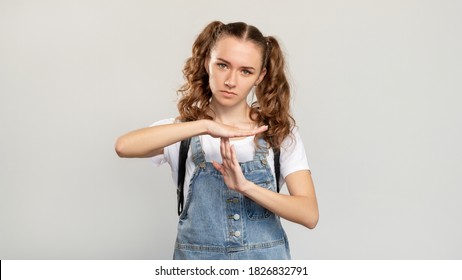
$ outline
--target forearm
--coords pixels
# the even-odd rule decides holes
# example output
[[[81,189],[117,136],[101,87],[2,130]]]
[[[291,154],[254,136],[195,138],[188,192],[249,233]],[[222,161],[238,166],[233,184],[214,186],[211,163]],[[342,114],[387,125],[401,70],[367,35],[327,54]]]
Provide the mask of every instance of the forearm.
[[[266,131],[268,127],[264,126],[249,130],[223,124],[210,120],[202,119],[202,120],[187,122],[164,125],[155,126],[141,129],[130,132],[120,137],[116,143],[116,152],[121,157],[151,157],[163,153],[163,148],[175,143],[191,137],[200,135],[207,134],[213,137],[242,137],[254,135]]]
[[[148,157],[163,153],[163,148],[170,145],[188,138],[207,133],[207,120],[198,120],[200,121],[195,121],[161,125],[139,129],[128,133],[118,138],[115,147],[117,154],[121,157]]]
[[[266,209],[283,218],[302,225],[311,229],[313,229],[317,224],[319,213],[316,199],[313,197],[302,195],[292,195],[280,194],[261,187],[256,185],[252,182],[248,181],[249,186],[243,194]]]
[[[234,147],[230,145],[230,141],[226,138],[222,139],[220,146],[220,150],[223,161],[222,165],[213,161],[213,166],[222,174],[225,184],[231,189],[241,193],[261,206],[281,217],[294,222],[305,226],[311,229],[315,227],[317,223],[319,215],[316,197],[310,170],[301,170],[290,173],[285,178],[290,195],[283,195],[261,187],[246,179],[242,172]]]

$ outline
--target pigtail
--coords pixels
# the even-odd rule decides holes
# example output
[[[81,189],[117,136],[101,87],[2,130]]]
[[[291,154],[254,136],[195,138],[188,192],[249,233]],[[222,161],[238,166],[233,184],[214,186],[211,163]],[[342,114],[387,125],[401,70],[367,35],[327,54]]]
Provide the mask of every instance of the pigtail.
[[[210,116],[206,115],[206,108],[208,107],[212,93],[209,87],[209,77],[205,67],[205,62],[208,56],[211,48],[219,36],[224,25],[222,22],[214,21],[207,25],[204,29],[198,36],[195,41],[192,48],[192,56],[186,60],[183,72],[185,83],[178,91],[178,94],[181,95],[177,105],[180,115],[178,119],[182,121],[191,121],[206,118],[210,119]]]
[[[256,96],[258,101],[260,122],[268,125],[269,127],[265,134],[265,139],[273,148],[279,148],[282,142],[290,133],[296,122],[291,115],[290,108],[290,87],[285,72],[285,64],[283,52],[277,40],[269,35],[266,39],[266,49],[264,60],[264,66],[267,72],[263,80],[256,88]]]

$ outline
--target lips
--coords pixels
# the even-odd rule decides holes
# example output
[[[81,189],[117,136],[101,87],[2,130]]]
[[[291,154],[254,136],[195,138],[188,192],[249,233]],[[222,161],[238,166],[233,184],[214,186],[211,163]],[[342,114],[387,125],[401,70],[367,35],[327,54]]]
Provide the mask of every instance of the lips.
[[[222,93],[226,96],[236,96],[237,94],[233,92],[222,90],[221,93]]]

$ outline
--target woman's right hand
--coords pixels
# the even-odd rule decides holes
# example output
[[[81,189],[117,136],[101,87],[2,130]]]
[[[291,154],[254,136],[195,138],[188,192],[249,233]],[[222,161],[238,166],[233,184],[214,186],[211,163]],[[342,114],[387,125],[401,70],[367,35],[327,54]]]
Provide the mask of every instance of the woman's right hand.
[[[207,134],[213,137],[218,138],[220,137],[225,138],[230,138],[243,137],[255,135],[263,132],[268,129],[268,125],[261,126],[254,129],[242,129],[232,126],[224,124],[211,120],[207,120]]]
[[[154,126],[140,129],[132,131],[123,135],[118,138],[115,147],[117,154],[121,157],[151,157],[163,153],[163,148],[184,139],[199,135],[207,134],[213,137],[233,138],[251,136],[266,131],[269,127],[263,126],[249,130],[237,128],[233,126],[227,125],[211,120],[200,120],[196,121],[169,124]]]

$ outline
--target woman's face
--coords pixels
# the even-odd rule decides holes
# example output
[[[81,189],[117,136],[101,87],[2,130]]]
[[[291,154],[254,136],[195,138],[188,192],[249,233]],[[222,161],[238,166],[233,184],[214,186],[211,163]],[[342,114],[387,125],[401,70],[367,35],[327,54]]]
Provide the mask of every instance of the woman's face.
[[[205,67],[209,75],[209,83],[213,96],[212,101],[218,103],[215,105],[228,106],[240,106],[247,105],[247,96],[254,85],[260,83],[266,73],[266,69],[262,69],[262,49],[255,44],[249,41],[244,41],[233,37],[227,36],[219,40],[215,45],[211,52],[209,59],[207,59]]]

